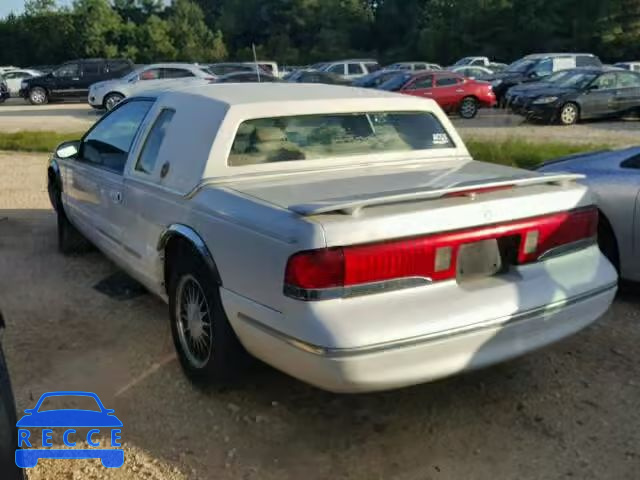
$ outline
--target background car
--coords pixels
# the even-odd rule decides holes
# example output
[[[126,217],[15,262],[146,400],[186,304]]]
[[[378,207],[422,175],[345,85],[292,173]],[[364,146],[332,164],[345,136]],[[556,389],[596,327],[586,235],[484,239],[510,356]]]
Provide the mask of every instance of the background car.
[[[286,78],[285,81],[293,83],[319,83],[324,84],[347,85],[351,83],[346,79],[339,75],[327,72],[307,70],[300,70],[293,73]]]
[[[1,343],[0,344],[0,470],[3,480],[20,480],[24,478],[22,470],[16,467],[14,454],[17,444],[16,412],[15,403],[8,370]],[[0,336],[5,328],[4,320],[0,311]]]
[[[8,90],[11,96],[19,96],[19,93],[22,81],[25,79],[42,76],[45,73],[38,71],[34,70],[22,69],[17,69],[8,71],[3,74],[5,80],[7,84]]]
[[[613,65],[616,67],[621,68],[627,70],[638,72],[640,72],[640,62],[620,62]]]
[[[281,80],[273,76],[266,74],[258,74],[254,72],[236,72],[218,78],[215,83],[250,83],[277,82]]]
[[[317,64],[310,69],[337,74],[351,80],[364,76],[380,69],[380,67],[376,59],[350,59],[348,60],[344,60],[319,64]]]
[[[191,82],[201,84],[215,81],[217,77],[204,67],[186,63],[166,63],[162,64],[152,64],[132,72],[122,78],[100,82],[91,85],[88,95],[88,102],[93,108],[110,110],[127,97],[145,90],[168,86],[167,82],[179,80],[186,85]]]
[[[6,65],[4,66],[0,66],[0,74],[3,74],[4,72],[14,70],[20,68],[16,66],[12,66]]]
[[[640,193],[640,146],[626,149],[613,151],[604,151],[575,155],[548,162],[538,169],[542,172],[567,172],[583,174],[587,177],[582,181],[587,184],[595,197],[600,213],[598,232],[598,240],[601,250],[618,270],[622,278],[632,281],[640,281],[640,260],[635,247],[640,239],[640,229],[636,221],[637,198]]]
[[[352,82],[352,86],[356,87],[367,88],[376,88],[391,79],[399,75],[408,73],[406,71],[398,70],[393,70],[383,69],[367,75],[363,77],[356,79]]]
[[[431,72],[415,74],[408,74],[399,75],[379,86],[380,89],[432,99],[436,101],[445,112],[451,113],[456,112],[463,118],[468,119],[475,118],[480,107],[494,107],[496,100],[491,85],[485,82],[468,79],[456,73],[444,72]]]
[[[510,65],[502,72],[498,73],[486,80],[491,82],[498,101],[502,102],[507,91],[513,86],[522,83],[537,81],[558,71],[579,67],[601,67],[602,63],[597,56],[590,54],[568,53],[548,53],[543,54],[534,54],[526,56]]]
[[[529,119],[533,119],[551,123],[557,121],[564,125],[572,125],[581,120],[610,117],[619,117],[629,114],[640,114],[640,74],[633,72],[618,70],[592,69],[574,69],[570,74],[555,82],[547,84],[545,88],[539,89],[519,97],[522,104],[518,111]]]
[[[439,64],[424,62],[398,62],[384,67],[384,70],[395,70],[414,71],[437,70],[442,70],[442,68]]]
[[[472,79],[481,80],[485,80],[495,73],[488,68],[477,66],[459,66],[451,69],[452,72],[457,73],[465,77]]]
[[[4,103],[10,96],[9,89],[8,91],[7,83],[1,73],[0,75],[0,103]]]
[[[23,80],[20,89],[20,95],[34,105],[42,105],[54,100],[78,100],[87,98],[90,86],[101,81],[119,78],[131,72],[135,68],[130,60],[114,59],[84,59],[65,63],[47,75]]]
[[[242,72],[255,72],[257,66],[244,63],[215,63],[213,64],[209,64],[205,66],[207,70],[218,77],[226,75],[231,73]],[[261,71],[267,74],[271,74],[265,70],[261,69]]]

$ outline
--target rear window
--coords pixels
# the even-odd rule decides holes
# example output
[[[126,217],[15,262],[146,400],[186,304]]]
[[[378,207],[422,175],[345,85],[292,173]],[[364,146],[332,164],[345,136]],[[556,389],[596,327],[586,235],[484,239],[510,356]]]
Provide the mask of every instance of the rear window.
[[[596,57],[592,56],[577,56],[576,59],[576,66],[579,67],[583,67],[600,66],[601,64],[600,60]]]
[[[348,156],[446,148],[453,148],[454,144],[444,128],[434,115],[427,112],[371,112],[363,113],[329,114],[296,116],[256,119],[245,121],[239,127],[228,160],[229,166],[239,166],[288,161],[311,160]]]

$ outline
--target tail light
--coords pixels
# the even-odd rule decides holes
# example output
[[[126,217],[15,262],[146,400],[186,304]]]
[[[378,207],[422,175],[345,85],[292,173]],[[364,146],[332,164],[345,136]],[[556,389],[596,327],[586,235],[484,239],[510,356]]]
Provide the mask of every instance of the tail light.
[[[516,265],[528,264],[573,251],[594,243],[597,232],[598,213],[595,207],[581,209],[512,222],[426,236],[361,245],[304,251],[295,254],[289,258],[285,273],[285,295],[304,300],[316,300],[345,297],[437,282],[456,278],[458,254],[461,246],[486,240],[509,238],[514,239],[517,249]]]

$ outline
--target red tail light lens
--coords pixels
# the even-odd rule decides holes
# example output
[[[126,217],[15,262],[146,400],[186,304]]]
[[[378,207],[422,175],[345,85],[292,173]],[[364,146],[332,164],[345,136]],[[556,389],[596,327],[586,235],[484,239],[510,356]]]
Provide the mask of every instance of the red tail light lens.
[[[326,289],[338,290],[338,296],[345,296],[348,288],[381,283],[404,279],[423,279],[425,283],[456,278],[458,253],[462,245],[492,239],[509,237],[516,238],[518,242],[517,264],[531,263],[552,255],[565,253],[572,249],[582,247],[595,239],[598,219],[597,208],[590,207],[583,209],[513,222],[415,238],[390,241],[372,244],[305,251],[297,253],[288,260],[285,275],[285,293],[290,296],[307,300],[316,300],[326,297],[317,293]]]

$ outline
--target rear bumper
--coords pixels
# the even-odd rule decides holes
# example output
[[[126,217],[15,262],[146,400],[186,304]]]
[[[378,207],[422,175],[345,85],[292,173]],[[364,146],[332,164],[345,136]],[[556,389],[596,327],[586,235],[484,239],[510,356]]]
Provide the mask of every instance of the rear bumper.
[[[342,349],[328,348],[303,342],[271,329],[242,314],[231,321],[244,346],[257,357],[294,377],[326,390],[342,393],[351,393],[386,390],[427,382],[504,361],[555,342],[579,331],[595,321],[607,311],[616,293],[615,283],[570,298],[527,311],[523,311],[506,318],[497,318],[450,330],[415,338],[363,347]]]

